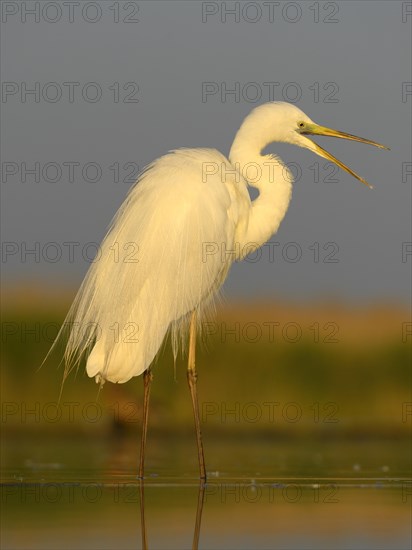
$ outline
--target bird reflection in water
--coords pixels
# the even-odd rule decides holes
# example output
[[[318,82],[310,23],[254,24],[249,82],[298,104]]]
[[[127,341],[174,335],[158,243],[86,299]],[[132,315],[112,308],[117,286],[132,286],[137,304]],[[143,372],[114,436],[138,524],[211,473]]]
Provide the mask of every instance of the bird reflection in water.
[[[200,480],[198,491],[198,497],[196,514],[192,546],[192,550],[198,550],[203,509],[205,493],[205,483]],[[144,480],[139,478],[140,513],[141,527],[141,542],[142,550],[149,550],[146,525],[145,507],[144,486]]]

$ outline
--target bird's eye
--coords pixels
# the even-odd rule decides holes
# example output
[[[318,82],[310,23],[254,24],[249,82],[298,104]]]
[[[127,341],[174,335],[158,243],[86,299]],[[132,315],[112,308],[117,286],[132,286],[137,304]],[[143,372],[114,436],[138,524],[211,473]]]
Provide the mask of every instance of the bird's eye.
[[[298,122],[298,126],[299,128],[303,128],[305,127],[305,123],[302,121],[300,122]]]

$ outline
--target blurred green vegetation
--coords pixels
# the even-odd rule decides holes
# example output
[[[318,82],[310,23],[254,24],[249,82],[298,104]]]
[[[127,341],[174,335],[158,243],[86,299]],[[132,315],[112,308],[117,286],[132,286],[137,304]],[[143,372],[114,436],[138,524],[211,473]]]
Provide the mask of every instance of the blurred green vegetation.
[[[210,434],[275,434],[290,437],[305,434],[314,437],[405,437],[410,435],[412,411],[411,399],[411,345],[399,336],[373,337],[373,330],[366,341],[351,340],[327,342],[325,338],[315,338],[312,330],[303,330],[300,338],[269,337],[269,332],[262,330],[260,338],[236,336],[233,314],[225,321],[224,310],[213,327],[225,327],[226,333],[216,329],[206,342],[202,337],[197,352],[198,388],[204,431]],[[72,430],[98,433],[122,430],[140,431],[142,395],[142,377],[134,378],[126,384],[116,385],[107,383],[99,393],[97,384],[84,373],[84,364],[66,380],[59,405],[58,402],[63,372],[61,361],[63,347],[59,346],[39,370],[67,311],[67,304],[51,303],[4,308],[2,316],[2,427],[7,434],[22,430],[39,431]],[[170,345],[166,342],[155,365],[151,399],[150,429],[164,433],[192,433],[193,425],[191,405],[186,379],[186,358],[179,357],[175,370]],[[249,314],[246,310],[238,318],[259,320],[258,313]],[[307,314],[300,326],[308,328]],[[345,315],[345,323],[351,324],[350,315]],[[386,331],[380,326],[379,336]],[[403,318],[400,314],[399,328]]]

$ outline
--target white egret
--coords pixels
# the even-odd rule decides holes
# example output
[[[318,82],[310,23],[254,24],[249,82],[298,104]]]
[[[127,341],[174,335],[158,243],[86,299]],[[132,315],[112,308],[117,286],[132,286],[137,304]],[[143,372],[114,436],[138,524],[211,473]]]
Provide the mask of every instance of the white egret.
[[[195,348],[197,323],[223,283],[233,262],[262,245],[276,232],[287,211],[292,192],[292,176],[278,157],[260,153],[269,143],[280,141],[304,147],[333,162],[368,186],[366,181],[310,139],[307,135],[321,135],[348,139],[384,148],[378,143],[318,125],[295,106],[284,102],[271,102],[257,107],[247,116],[236,135],[228,159],[214,149],[181,149],[172,151],[156,160],[144,170],[116,215],[102,243],[98,260],[92,264],[68,314],[71,329],[65,354],[65,378],[84,353],[88,354],[86,373],[101,384],[105,381],[123,383],[143,373],[144,385],[143,421],[139,474],[143,479],[152,364],[167,333],[171,332],[175,358],[179,342],[184,343],[188,332],[188,379],[192,400],[197,438],[200,478],[205,479],[206,473],[200,425],[196,385]],[[250,185],[258,190],[259,196],[251,202],[248,189]]]

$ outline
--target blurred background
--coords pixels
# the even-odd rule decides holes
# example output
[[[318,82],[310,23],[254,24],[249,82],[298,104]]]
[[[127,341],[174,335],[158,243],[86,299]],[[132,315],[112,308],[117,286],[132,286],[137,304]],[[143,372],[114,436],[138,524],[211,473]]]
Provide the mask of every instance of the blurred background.
[[[317,123],[385,143],[389,152],[349,142],[319,138],[326,148],[375,186],[373,191],[309,151],[282,144],[268,148],[279,155],[295,176],[292,204],[278,232],[264,248],[232,268],[215,318],[204,322],[198,357],[200,406],[209,470],[228,475],[303,478],[404,480],[410,477],[410,445],[412,406],[410,371],[412,330],[411,313],[411,141],[410,2],[145,2],[5,2],[1,4],[1,103],[2,357],[2,479],[76,479],[87,467],[94,477],[121,475],[134,480],[141,427],[142,383],[140,378],[123,385],[106,384],[102,391],[84,374],[84,366],[67,379],[59,401],[62,378],[62,346],[58,347],[39,370],[112,218],[143,167],[172,148],[212,146],[227,155],[238,127],[253,107],[272,99],[293,102]],[[147,462],[150,473],[158,476],[197,477],[191,405],[186,380],[184,357],[175,364],[167,341],[154,370]],[[412,499],[400,484],[395,494],[378,502],[372,492],[358,507],[383,520],[389,548],[408,547],[404,512]],[[55,547],[56,537],[32,532],[23,541],[16,532],[22,511],[19,492],[11,495],[9,545]],[[338,548],[373,547],[372,529],[362,534]],[[337,526],[349,521],[346,509],[329,524]],[[286,525],[296,525],[303,518],[285,513]],[[331,545],[331,539],[314,538],[313,548]],[[252,537],[249,547],[266,547]],[[402,534],[396,542],[389,524]],[[314,523],[321,533],[322,512]],[[345,503],[355,506],[354,494]],[[218,544],[211,534],[210,548]]]

